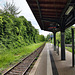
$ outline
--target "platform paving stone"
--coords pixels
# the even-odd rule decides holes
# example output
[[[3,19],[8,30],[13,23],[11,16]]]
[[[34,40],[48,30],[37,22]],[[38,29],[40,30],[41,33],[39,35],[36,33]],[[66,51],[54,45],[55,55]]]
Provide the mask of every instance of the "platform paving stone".
[[[75,75],[75,67],[72,67],[72,53],[66,50],[65,53],[66,51],[66,60],[65,61],[63,60],[62,62],[61,57],[61,50],[59,47],[59,56],[55,50],[54,52],[54,48],[52,44],[51,43],[47,43],[44,48],[39,57],[34,66],[29,75]]]

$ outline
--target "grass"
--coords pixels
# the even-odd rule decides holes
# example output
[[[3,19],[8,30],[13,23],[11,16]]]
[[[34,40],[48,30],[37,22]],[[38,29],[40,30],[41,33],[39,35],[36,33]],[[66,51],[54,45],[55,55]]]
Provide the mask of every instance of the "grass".
[[[28,46],[18,47],[20,48],[8,50],[2,51],[1,49],[0,54],[0,72],[11,65],[15,64],[20,61],[20,60],[28,55],[36,49],[41,46],[44,42],[40,42],[42,43],[32,44]]]
[[[72,52],[72,47],[64,47],[70,52]]]
[[[70,52],[72,52],[72,47],[64,47]],[[59,48],[60,46],[61,48],[61,43],[59,43]],[[75,55],[75,51],[74,49],[74,53]],[[58,44],[56,44],[57,45],[58,47]],[[54,44],[53,42],[52,44]]]
[[[70,52],[72,52],[72,47],[66,47],[66,49]],[[75,48],[74,50],[74,55],[75,53]]]

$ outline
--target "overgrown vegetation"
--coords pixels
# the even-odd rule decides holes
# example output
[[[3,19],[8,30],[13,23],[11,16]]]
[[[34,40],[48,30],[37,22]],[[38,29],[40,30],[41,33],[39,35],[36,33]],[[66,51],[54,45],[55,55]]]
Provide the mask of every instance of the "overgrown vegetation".
[[[30,21],[27,21],[25,17],[24,16],[16,17],[12,14],[11,14],[7,11],[0,14],[0,50],[4,50],[12,48],[15,48],[13,49],[23,46],[31,45],[30,44],[44,41],[45,39],[43,35],[39,35],[39,34],[38,30],[33,27]],[[9,8],[10,3],[9,5],[7,5]]]
[[[54,38],[53,34],[48,34],[46,38],[46,41],[49,42],[53,43],[53,36]]]
[[[68,28],[65,30],[65,44],[69,44],[72,43],[72,36],[71,29],[72,27]],[[59,33],[56,33],[56,42],[58,39],[61,43],[61,32],[57,32]]]
[[[39,35],[39,34],[38,30],[33,27],[30,21],[27,21],[23,16],[17,17],[14,16],[7,13],[3,13],[2,15],[1,13],[0,20],[0,50],[3,50],[13,48],[17,48],[22,46],[22,45],[26,46],[32,44],[32,43],[36,43],[42,41],[44,41],[45,40],[43,35]]]
[[[65,30],[65,43],[67,44],[71,44],[72,42],[72,34],[71,29],[72,27],[68,28]]]
[[[50,39],[50,34],[48,34],[46,38],[46,41],[50,41],[51,37]]]
[[[0,65],[1,63],[0,68],[1,70],[5,68],[9,65],[15,62],[16,61],[17,61],[24,56],[28,55],[29,54],[33,51],[38,47],[44,43],[39,43],[45,41],[45,37],[43,35],[39,35],[39,34],[38,30],[33,27],[30,21],[27,21],[25,17],[23,16],[18,16],[20,17],[14,16],[19,13],[16,12],[16,8],[15,6],[11,4],[7,4],[5,7],[7,8],[5,9],[9,9],[5,11],[0,10]],[[6,7],[8,6],[8,8]]]
[[[40,42],[42,43],[32,44],[28,46],[23,46],[16,49],[12,49],[3,51],[0,51],[0,65],[1,63],[0,67],[0,71],[1,71],[13,64],[17,63],[18,62],[23,58],[30,54],[32,52],[37,48],[41,46],[43,43],[44,45],[44,42]]]

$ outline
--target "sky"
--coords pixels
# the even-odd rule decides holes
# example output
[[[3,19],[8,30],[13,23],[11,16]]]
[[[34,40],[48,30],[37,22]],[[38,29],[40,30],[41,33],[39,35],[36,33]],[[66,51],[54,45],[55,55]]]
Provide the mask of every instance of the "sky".
[[[30,20],[32,24],[36,29],[40,30],[39,31],[40,36],[41,34],[45,36],[46,36],[50,33],[52,33],[47,31],[41,30],[41,27],[40,29],[39,25],[36,20],[31,10],[26,1],[27,0],[4,0],[0,0],[0,8],[1,10],[6,2],[7,1],[9,4],[9,2],[12,3],[12,1],[14,2],[17,8],[19,8],[19,12],[20,11],[22,12],[17,16],[24,16],[29,22]]]

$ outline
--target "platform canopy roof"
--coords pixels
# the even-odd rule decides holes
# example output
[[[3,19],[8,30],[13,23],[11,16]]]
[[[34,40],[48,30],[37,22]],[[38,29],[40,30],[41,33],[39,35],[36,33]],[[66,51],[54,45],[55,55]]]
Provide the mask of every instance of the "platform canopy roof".
[[[64,25],[66,26],[62,26],[66,28],[65,29],[74,24],[75,16],[74,18],[75,14],[74,15],[75,12],[74,7],[75,9],[74,5],[75,7],[75,0],[26,0],[30,7],[38,23],[42,30],[51,31],[52,32],[56,32],[61,30],[61,26]],[[63,22],[65,23],[62,23]]]

